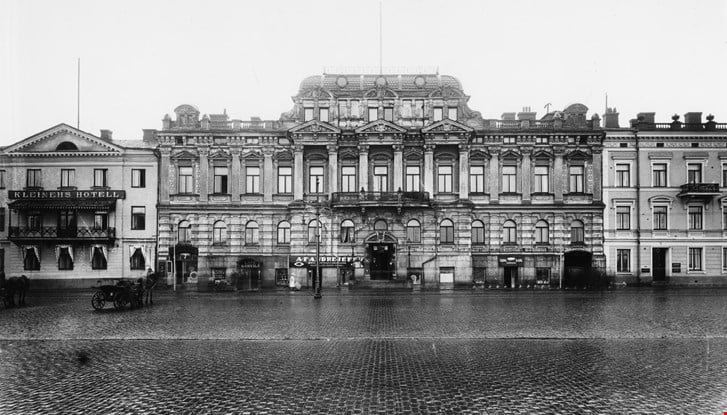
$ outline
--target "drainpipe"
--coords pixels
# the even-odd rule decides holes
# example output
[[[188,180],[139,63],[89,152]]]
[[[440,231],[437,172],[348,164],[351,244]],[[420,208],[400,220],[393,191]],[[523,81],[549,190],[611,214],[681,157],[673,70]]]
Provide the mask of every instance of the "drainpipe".
[[[637,286],[641,286],[641,269],[640,250],[641,246],[640,223],[641,214],[640,191],[641,184],[640,183],[640,158],[639,135],[638,125],[635,134],[636,158],[635,167],[636,201],[636,221],[635,226],[637,251],[635,257]]]

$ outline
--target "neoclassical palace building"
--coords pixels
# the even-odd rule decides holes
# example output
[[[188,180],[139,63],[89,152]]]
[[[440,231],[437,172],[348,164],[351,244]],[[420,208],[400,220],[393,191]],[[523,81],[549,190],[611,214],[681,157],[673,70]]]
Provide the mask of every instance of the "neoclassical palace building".
[[[479,284],[504,287],[584,285],[588,276],[606,270],[603,245],[602,154],[604,134],[597,114],[589,118],[585,105],[574,104],[539,118],[527,108],[518,113],[504,113],[500,119],[485,119],[467,106],[468,97],[457,79],[444,75],[324,75],[305,78],[293,100],[293,108],[274,121],[230,119],[226,113],[203,115],[193,105],[181,105],[163,119],[162,129],[144,132],[148,139],[157,141],[160,158],[159,192],[158,269],[167,273],[169,284],[207,284],[211,278],[226,278],[243,290],[292,284],[310,285],[317,268],[321,270],[323,286],[420,284],[435,287]]]
[[[101,130],[100,136],[63,124],[59,124],[0,150],[0,269],[8,276],[26,275],[31,278],[33,288],[88,288],[100,280],[142,277],[155,265],[156,239],[157,158],[154,148],[157,143],[140,140],[114,140],[110,130]]]

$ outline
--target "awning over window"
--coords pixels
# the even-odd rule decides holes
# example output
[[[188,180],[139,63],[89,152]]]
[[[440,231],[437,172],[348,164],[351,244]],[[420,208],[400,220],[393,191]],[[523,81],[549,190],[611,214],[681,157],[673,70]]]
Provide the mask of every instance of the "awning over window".
[[[114,208],[117,199],[106,198],[100,199],[28,199],[16,200],[8,204],[10,209],[19,210],[109,210]]]

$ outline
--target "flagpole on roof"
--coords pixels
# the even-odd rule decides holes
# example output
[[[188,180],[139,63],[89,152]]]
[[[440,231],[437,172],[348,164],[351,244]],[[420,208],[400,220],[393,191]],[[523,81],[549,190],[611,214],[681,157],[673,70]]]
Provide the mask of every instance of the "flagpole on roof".
[[[80,56],[77,60],[77,129],[80,129],[80,70],[81,66],[80,61]]]
[[[383,74],[383,51],[382,53],[383,47],[383,36],[382,31],[383,33],[382,22],[382,0],[380,0],[379,3],[379,25],[380,45],[379,56],[380,64],[379,66],[380,74]]]

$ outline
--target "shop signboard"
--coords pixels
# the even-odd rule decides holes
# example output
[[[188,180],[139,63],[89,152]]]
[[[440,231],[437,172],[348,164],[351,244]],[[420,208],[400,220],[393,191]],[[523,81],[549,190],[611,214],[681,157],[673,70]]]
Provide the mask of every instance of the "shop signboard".
[[[320,255],[320,267],[335,267],[343,265],[350,264],[357,262],[363,262],[364,258],[363,256],[340,256]],[[298,268],[312,266],[316,265],[316,255],[290,255],[290,267]]]

